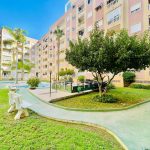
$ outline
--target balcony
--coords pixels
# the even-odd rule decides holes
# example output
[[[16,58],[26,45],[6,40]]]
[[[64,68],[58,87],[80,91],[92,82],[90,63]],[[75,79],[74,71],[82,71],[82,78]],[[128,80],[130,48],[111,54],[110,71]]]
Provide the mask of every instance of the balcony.
[[[85,20],[84,22],[84,16],[83,16],[79,18],[78,20],[78,24],[80,27],[83,23],[84,25]]]
[[[84,35],[84,29],[80,30],[79,30],[78,34],[80,38],[81,37]]]
[[[117,16],[116,16],[112,19],[108,21],[108,25],[112,24],[113,23],[119,21],[120,17],[118,14]]]
[[[109,7],[116,4],[116,2],[117,4],[119,0],[108,0],[107,3],[107,7]]]
[[[84,4],[79,7],[78,8],[78,13],[81,14],[84,10]]]

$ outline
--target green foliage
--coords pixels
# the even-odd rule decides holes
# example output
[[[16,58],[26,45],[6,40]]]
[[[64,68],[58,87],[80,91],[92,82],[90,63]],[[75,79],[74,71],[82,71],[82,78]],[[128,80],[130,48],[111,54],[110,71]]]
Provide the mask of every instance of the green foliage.
[[[10,33],[8,34],[12,34],[11,35],[14,39],[14,41],[21,43],[25,43],[26,39],[25,34],[26,36],[26,31],[19,28],[12,29],[7,27],[3,27]]]
[[[35,88],[38,87],[38,86],[40,82],[41,81],[37,78],[36,77],[28,79],[27,83],[31,88]]]
[[[54,33],[56,36],[56,38],[57,42],[61,40],[60,39],[64,34],[63,30],[61,30],[58,26],[57,28],[54,32]]]
[[[111,82],[107,87],[108,90],[115,89],[116,88],[115,85],[114,86]]]
[[[24,61],[24,64],[23,61],[19,61],[18,64],[18,69],[22,69],[22,68],[29,72],[32,71],[30,70],[34,67],[34,63],[33,65],[30,61]]]
[[[121,31],[117,33],[113,32],[105,34],[104,31],[100,31],[97,27],[91,33],[89,39],[82,39],[84,40],[78,39],[77,43],[70,42],[70,48],[66,50],[66,60],[72,65],[79,69],[84,71],[86,70],[92,72],[95,77],[99,77],[100,78],[96,78],[101,84],[104,80],[108,80],[108,84],[110,84],[112,80],[118,73],[133,69],[135,70],[144,69],[150,65],[150,39],[148,34],[144,34],[144,36],[143,37],[129,36],[127,31],[125,30],[121,30]],[[107,78],[111,72],[112,76],[111,78]]]
[[[61,69],[60,73],[59,71],[59,76],[64,76],[69,75],[67,76],[72,75],[74,74],[74,70],[68,69],[66,67],[65,71],[64,69]]]
[[[80,82],[84,82],[85,80],[85,76],[81,75],[82,76],[78,76],[78,81]]]
[[[124,72],[123,74],[123,78],[125,87],[128,86],[135,81],[135,77],[136,77],[135,73],[127,71],[128,72]]]
[[[140,89],[146,89],[150,90],[150,85],[146,85],[138,84],[131,84],[130,86],[131,88]]]
[[[111,95],[106,94],[101,96],[100,95],[96,95],[93,99],[95,101],[105,103],[115,103],[119,100],[118,99]]]

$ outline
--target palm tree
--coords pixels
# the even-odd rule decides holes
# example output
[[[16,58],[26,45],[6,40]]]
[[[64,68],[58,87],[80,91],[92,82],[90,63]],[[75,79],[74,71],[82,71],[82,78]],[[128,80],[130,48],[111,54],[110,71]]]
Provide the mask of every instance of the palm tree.
[[[0,30],[0,36],[1,34],[0,41],[0,81],[2,77],[1,76],[1,69],[2,71],[1,66],[1,60],[2,48],[2,30]]]
[[[14,29],[14,30],[7,27],[5,27],[5,28],[13,38],[13,40],[15,47],[16,61],[16,85],[18,82],[18,48],[21,43],[22,46],[25,42],[25,36],[23,36],[27,33],[25,31],[19,28]],[[23,53],[23,45],[22,47],[22,51]],[[22,53],[22,58],[23,58],[23,54]]]
[[[64,34],[63,30],[61,30],[58,26],[57,28],[54,32],[55,36],[56,34],[57,48],[57,79],[59,82],[59,68],[60,64],[59,60],[60,50],[60,40],[61,38]]]
[[[21,70],[22,70],[21,76],[21,80],[24,80],[24,45],[26,41],[26,37],[23,35],[21,39],[21,43],[22,47],[21,45],[22,53],[22,59],[21,57],[22,61],[22,66]]]

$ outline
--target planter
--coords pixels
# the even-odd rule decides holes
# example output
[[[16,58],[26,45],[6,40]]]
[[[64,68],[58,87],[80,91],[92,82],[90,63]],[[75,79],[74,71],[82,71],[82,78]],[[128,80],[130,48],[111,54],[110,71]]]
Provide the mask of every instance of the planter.
[[[30,90],[35,90],[37,88],[33,87],[30,87]]]

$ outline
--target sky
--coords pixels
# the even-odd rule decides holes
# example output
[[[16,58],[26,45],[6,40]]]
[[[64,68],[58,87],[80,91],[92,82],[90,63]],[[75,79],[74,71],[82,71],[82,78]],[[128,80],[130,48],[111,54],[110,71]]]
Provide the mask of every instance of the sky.
[[[68,0],[0,0],[0,27],[6,26],[12,28],[20,28],[27,31],[27,36],[32,37],[30,38],[40,39],[49,29],[49,27],[63,15],[65,10],[65,4],[66,4]]]

